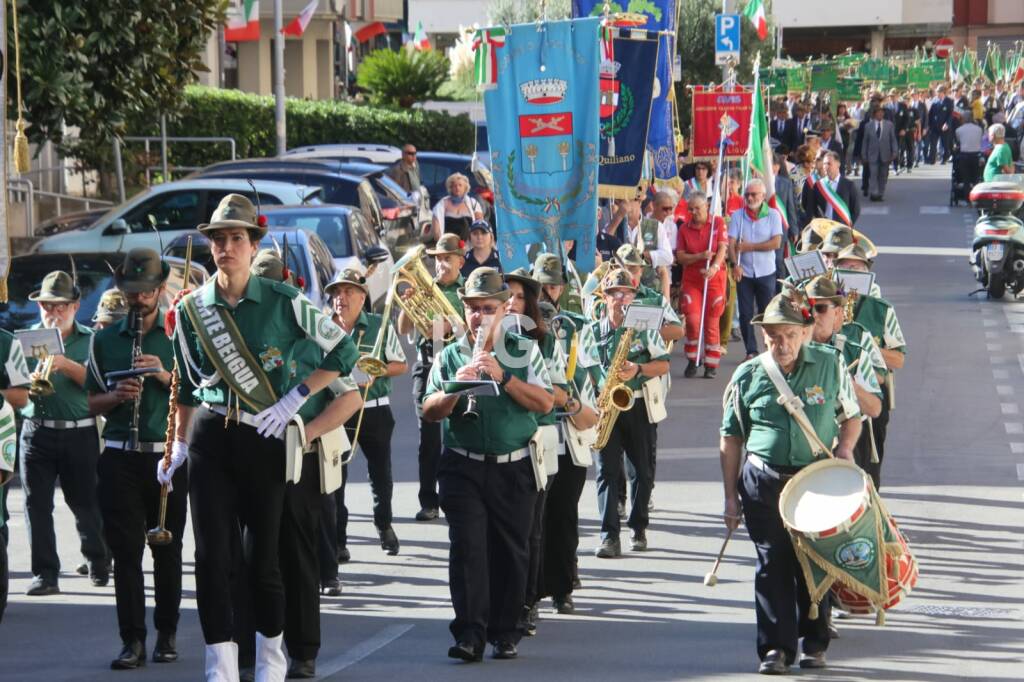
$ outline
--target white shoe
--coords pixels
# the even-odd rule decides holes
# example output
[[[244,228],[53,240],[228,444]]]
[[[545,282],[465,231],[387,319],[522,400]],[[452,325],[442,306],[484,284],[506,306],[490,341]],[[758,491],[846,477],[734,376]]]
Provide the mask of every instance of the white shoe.
[[[284,682],[287,671],[287,661],[282,647],[283,641],[283,633],[269,639],[257,631],[256,636],[256,653],[255,682]]]
[[[239,682],[238,657],[238,647],[236,643],[228,641],[206,646],[205,651],[205,682]]]

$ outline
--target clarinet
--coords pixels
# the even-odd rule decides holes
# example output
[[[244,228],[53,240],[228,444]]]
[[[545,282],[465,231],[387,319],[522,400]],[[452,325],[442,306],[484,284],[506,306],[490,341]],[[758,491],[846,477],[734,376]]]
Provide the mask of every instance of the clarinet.
[[[129,326],[131,330],[132,340],[131,356],[133,369],[137,359],[142,353],[142,326],[143,322],[142,315],[134,309],[129,312]],[[139,429],[141,401],[141,385],[144,381],[144,376],[140,376],[140,395],[132,402],[132,410],[127,448],[130,451],[137,451],[139,447]]]
[[[475,421],[479,419],[479,414],[476,408],[477,395],[471,393],[467,399],[467,405],[463,417],[471,421]],[[484,324],[482,321],[477,330],[472,353],[473,358],[479,352],[483,350],[486,342],[486,334],[484,328]],[[485,379],[485,376],[481,376],[480,379]]]

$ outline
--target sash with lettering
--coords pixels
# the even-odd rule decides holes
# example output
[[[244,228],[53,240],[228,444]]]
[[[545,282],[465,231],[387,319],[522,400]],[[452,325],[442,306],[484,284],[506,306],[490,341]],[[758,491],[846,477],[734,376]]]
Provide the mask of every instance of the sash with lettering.
[[[824,177],[816,183],[817,190],[831,207],[833,212],[832,219],[843,223],[848,226],[852,227],[853,225],[850,209],[846,203],[831,186]]]
[[[507,30],[503,45],[489,45],[497,55],[496,83],[484,95],[494,186],[494,202],[499,251],[504,269],[530,266],[526,248],[531,244],[544,244],[546,249],[557,253],[560,240],[575,240],[578,266],[584,270],[593,269],[595,246],[594,218],[597,208],[599,121],[599,19],[581,19],[516,25]]]
[[[250,352],[241,333],[230,314],[226,313],[219,305],[203,306],[199,304],[197,294],[193,293],[182,299],[182,308],[186,312],[204,353],[222,378],[241,400],[258,413],[277,402],[276,394],[262,366]]]
[[[604,29],[600,77],[601,161],[598,192],[600,197],[632,199],[647,189],[649,178],[643,175],[645,150],[654,90],[655,68],[659,46],[657,33],[641,29],[612,27]]]
[[[646,23],[634,22],[632,27],[657,33],[659,37],[659,47],[656,65],[656,73],[647,139],[647,148],[653,159],[654,178],[657,184],[671,186],[681,192],[682,184],[678,177],[677,158],[675,144],[677,124],[674,113],[675,105],[673,82],[673,58],[676,53],[676,40],[679,7],[678,0],[621,0],[609,2],[609,7],[616,25],[622,26],[624,22],[613,17],[617,13],[646,17]],[[572,0],[573,17],[602,16],[605,9],[605,0]]]

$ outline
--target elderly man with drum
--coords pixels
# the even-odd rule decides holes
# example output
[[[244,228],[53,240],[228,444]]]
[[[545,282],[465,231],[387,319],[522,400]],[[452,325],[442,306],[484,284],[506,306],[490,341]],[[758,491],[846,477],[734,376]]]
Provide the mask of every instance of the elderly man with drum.
[[[779,509],[779,498],[786,483],[803,468],[823,456],[821,443],[830,444],[838,437],[835,455],[851,461],[860,430],[860,411],[846,364],[837,349],[809,342],[815,319],[802,293],[787,287],[752,322],[762,328],[767,351],[740,365],[725,391],[720,450],[725,496],[725,522],[731,533],[739,524],[741,508],[750,538],[756,546],[755,601],[757,624],[757,648],[761,674],[786,674],[796,657],[799,638],[803,638],[800,668],[824,668],[829,637],[827,628],[829,599],[825,598],[817,607],[810,603],[807,587]],[[798,420],[814,431],[805,435]],[[789,407],[779,403],[780,393]]]

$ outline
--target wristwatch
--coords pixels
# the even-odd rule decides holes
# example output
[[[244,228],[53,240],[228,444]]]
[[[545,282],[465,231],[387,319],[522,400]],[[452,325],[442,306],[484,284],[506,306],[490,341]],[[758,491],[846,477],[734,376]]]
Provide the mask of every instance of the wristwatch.
[[[310,388],[304,383],[300,383],[296,388],[299,394],[304,398],[308,397],[310,394]]]
[[[506,371],[503,373],[503,377],[499,384],[500,387],[504,388],[509,382],[513,376],[511,372]]]

